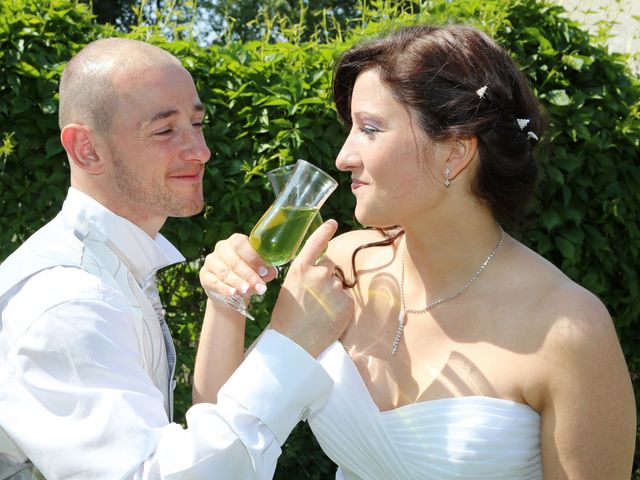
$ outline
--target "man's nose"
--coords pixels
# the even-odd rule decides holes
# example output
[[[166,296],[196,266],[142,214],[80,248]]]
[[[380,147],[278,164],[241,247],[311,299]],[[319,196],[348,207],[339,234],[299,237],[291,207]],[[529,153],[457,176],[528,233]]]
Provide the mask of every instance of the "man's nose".
[[[191,132],[190,137],[187,139],[188,147],[185,152],[187,159],[197,161],[202,164],[207,163],[211,156],[210,150],[208,147],[201,131],[194,131],[196,132]]]

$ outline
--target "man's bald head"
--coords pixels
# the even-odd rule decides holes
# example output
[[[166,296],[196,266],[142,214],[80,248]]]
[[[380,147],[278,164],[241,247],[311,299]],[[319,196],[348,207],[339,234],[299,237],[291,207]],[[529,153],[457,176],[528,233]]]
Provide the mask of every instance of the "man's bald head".
[[[166,51],[152,45],[136,40],[120,38],[109,38],[95,41],[87,45],[70,60],[61,77],[59,93],[59,125],[61,129],[69,123],[83,124],[100,133],[107,133],[111,125],[111,121],[118,106],[118,94],[114,80],[116,75],[152,67],[162,67],[168,65],[181,65],[178,59]]]

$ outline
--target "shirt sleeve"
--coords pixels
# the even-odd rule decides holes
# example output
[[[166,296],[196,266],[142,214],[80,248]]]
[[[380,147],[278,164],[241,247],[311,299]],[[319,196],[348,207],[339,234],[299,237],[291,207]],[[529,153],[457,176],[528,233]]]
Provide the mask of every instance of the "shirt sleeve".
[[[332,386],[332,381],[316,360],[290,340],[276,332],[267,332],[239,369],[220,392],[218,404],[201,404],[191,407],[186,414],[187,428],[168,421],[162,393],[157,389],[142,366],[128,304],[117,291],[100,284],[100,298],[78,296],[56,304],[28,323],[26,328],[14,329],[15,322],[8,321],[9,333],[17,331],[0,376],[0,426],[19,450],[26,455],[48,480],[89,478],[96,479],[271,479],[282,444],[299,419],[323,404]],[[3,321],[21,311],[17,303],[3,314]]]

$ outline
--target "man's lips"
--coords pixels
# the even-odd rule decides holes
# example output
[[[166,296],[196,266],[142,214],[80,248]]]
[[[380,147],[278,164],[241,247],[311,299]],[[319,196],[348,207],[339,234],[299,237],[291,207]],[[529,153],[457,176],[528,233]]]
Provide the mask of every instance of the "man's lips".
[[[169,178],[179,180],[200,180],[202,177],[203,171],[202,167],[198,169],[183,170],[174,172],[169,175]]]

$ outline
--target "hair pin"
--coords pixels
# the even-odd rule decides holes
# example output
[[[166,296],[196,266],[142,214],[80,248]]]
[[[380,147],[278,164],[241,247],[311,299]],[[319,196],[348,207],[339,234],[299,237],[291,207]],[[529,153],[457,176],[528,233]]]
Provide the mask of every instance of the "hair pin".
[[[516,121],[519,128],[522,132],[525,128],[530,122],[530,118],[517,118]],[[527,138],[530,139],[537,141],[539,140],[538,136],[532,131],[528,130],[530,131],[527,131]]]
[[[485,85],[476,90],[476,94],[482,99],[488,87],[489,86]]]

